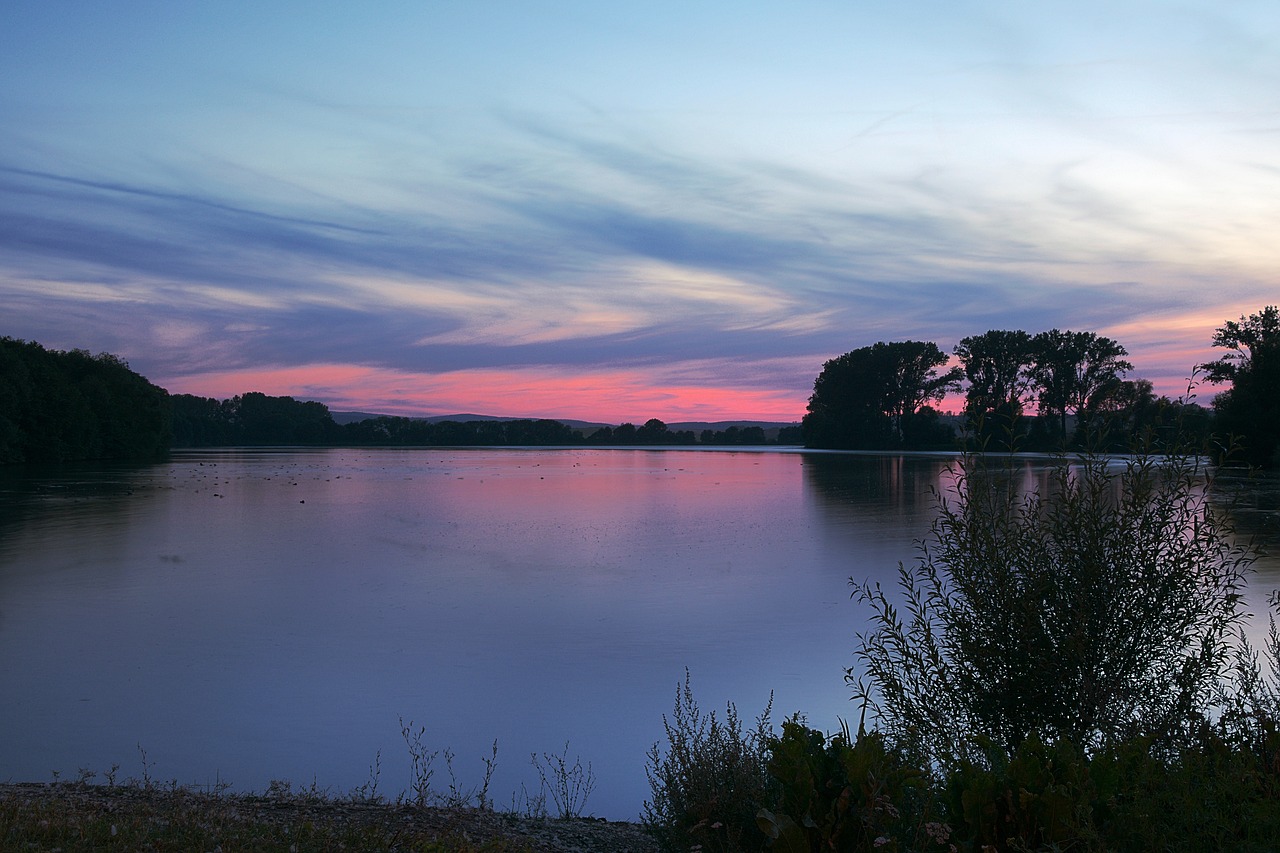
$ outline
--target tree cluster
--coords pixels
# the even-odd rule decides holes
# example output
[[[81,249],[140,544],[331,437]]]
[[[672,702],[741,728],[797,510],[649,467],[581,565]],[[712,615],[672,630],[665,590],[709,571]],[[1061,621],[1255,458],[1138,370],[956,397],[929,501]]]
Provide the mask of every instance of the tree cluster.
[[[680,445],[747,446],[800,444],[802,440],[798,427],[785,427],[780,429],[776,438],[770,439],[761,426],[730,426],[723,430],[705,429],[696,434],[691,430],[672,430],[662,421],[655,418],[638,427],[630,423],[623,423],[616,427],[603,427],[585,437],[585,443],[592,445]]]
[[[340,439],[341,427],[334,422],[327,407],[319,402],[297,401],[290,397],[275,397],[256,392],[251,392],[222,401],[182,394],[172,396],[173,426],[173,445],[179,447],[301,445],[321,445],[334,443]]]
[[[615,427],[601,427],[586,437],[585,442],[592,445],[689,445],[697,443],[697,438],[693,432],[688,430],[671,431],[662,420],[653,418],[638,427],[628,421]]]
[[[451,421],[431,422],[403,417],[382,416],[341,426],[341,443],[350,445],[425,446],[547,446],[577,444],[581,442],[581,434],[561,422],[548,419],[519,419],[507,421]]]
[[[955,449],[958,425],[975,448],[999,450],[1057,450],[1071,447],[1104,450],[1125,450],[1153,435],[1175,431],[1204,437],[1211,427],[1209,412],[1196,404],[1156,396],[1149,380],[1124,378],[1133,368],[1125,348],[1113,339],[1092,332],[1052,330],[1035,334],[1020,330],[992,330],[962,339],[953,352],[956,363],[933,342],[882,342],[846,353],[825,363],[815,382],[802,427],[806,446],[818,448],[867,449]],[[1258,377],[1256,350],[1264,352],[1262,363],[1269,364],[1266,347],[1241,344],[1239,337],[1225,338],[1249,350],[1211,364],[1210,377],[1233,378],[1242,370]],[[1258,407],[1259,387],[1278,388],[1274,378],[1249,385],[1231,409],[1243,418]],[[964,414],[954,423],[946,423],[933,406],[946,396],[964,390]],[[1255,423],[1248,428],[1259,436],[1263,432]]]
[[[36,343],[5,337],[0,338],[0,463],[151,459],[163,455],[170,446],[170,410],[167,392],[131,370],[126,362],[106,352],[95,356],[84,350],[60,351],[48,350]]]
[[[241,446],[460,446],[561,445],[581,442],[581,434],[556,420],[517,419],[508,421],[450,421],[432,422],[404,417],[381,416],[342,425],[337,424],[325,404],[252,392],[222,401],[188,395],[174,395],[174,447]]]

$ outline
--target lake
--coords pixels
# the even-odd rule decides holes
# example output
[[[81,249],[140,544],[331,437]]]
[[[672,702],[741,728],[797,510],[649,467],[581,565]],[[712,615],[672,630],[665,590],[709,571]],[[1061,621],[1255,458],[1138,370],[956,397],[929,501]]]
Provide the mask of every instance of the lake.
[[[821,729],[859,716],[843,679],[864,615],[850,598],[849,576],[893,583],[898,561],[910,561],[933,516],[931,489],[948,487],[950,457],[735,450],[557,449],[424,449],[221,450],[176,452],[165,464],[0,469],[0,779],[38,781],[120,766],[119,775],[261,791],[275,778],[342,793],[367,782],[377,761],[380,793],[394,796],[409,786],[410,764],[401,721],[425,728],[423,747],[452,750],[459,784],[477,784],[494,738],[499,754],[490,794],[501,809],[539,785],[529,754],[562,753],[590,762],[598,782],[585,811],[614,819],[635,819],[649,793],[643,766],[687,669],[702,709],[722,711],[729,700],[750,721],[772,697],[775,722],[798,710]],[[1253,484],[1240,527],[1276,545],[1277,481]],[[1280,586],[1280,561],[1259,563],[1258,590]],[[449,785],[442,754],[433,783]],[[1025,460],[1033,475],[1046,463]]]

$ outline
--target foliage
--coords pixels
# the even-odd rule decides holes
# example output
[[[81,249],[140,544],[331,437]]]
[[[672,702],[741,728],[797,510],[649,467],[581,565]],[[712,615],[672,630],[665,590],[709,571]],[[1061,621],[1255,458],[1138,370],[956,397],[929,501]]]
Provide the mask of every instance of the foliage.
[[[1243,616],[1237,603],[1253,554],[1233,541],[1231,526],[1206,498],[1206,473],[1197,455],[1174,454],[1113,460],[1101,456],[1059,457],[1042,488],[1024,495],[1013,470],[992,466],[979,456],[965,456],[952,493],[938,496],[938,515],[915,568],[898,567],[907,615],[905,621],[880,585],[858,584],[855,596],[872,609],[873,630],[859,636],[860,675],[848,674],[857,697],[870,704],[886,734],[937,767],[982,760],[973,736],[982,735],[1010,755],[1029,737],[1051,746],[1065,739],[1092,753],[1133,737],[1150,736],[1161,749],[1187,742],[1188,728],[1207,711],[1213,688],[1231,664],[1231,639]]]
[[[1038,393],[1039,410],[1042,416],[1057,414],[1060,422],[1059,433],[1065,439],[1068,411],[1077,415],[1077,430],[1087,433],[1091,416],[1107,406],[1109,399],[1121,391],[1122,376],[1133,369],[1132,364],[1123,358],[1128,352],[1118,342],[1091,332],[1062,331],[1054,329],[1035,335],[1031,342],[1032,363],[1028,374]]]
[[[740,427],[732,425],[723,430],[703,429],[699,435],[699,443],[705,445],[764,445],[770,443],[763,428],[759,426]],[[780,429],[778,437],[773,443],[781,444],[802,442],[802,438],[798,433],[799,427],[785,427]]]
[[[1172,757],[1160,757],[1143,738],[1127,742],[1094,758],[1089,766],[1098,794],[1093,806],[1095,828],[1110,850],[1239,851],[1272,851],[1280,834],[1280,741],[1273,718],[1266,722],[1270,732],[1266,751],[1255,751],[1233,742],[1221,726],[1206,724]]]
[[[1273,305],[1237,321],[1228,321],[1215,332],[1213,346],[1225,348],[1230,352],[1202,366],[1210,383],[1232,382],[1232,387],[1215,399],[1214,406],[1218,416],[1220,430],[1242,437],[1246,462],[1260,466],[1280,466],[1280,309]]]
[[[666,853],[684,853],[694,848],[709,851],[750,851],[763,849],[766,839],[755,819],[760,809],[774,807],[776,788],[768,772],[772,698],[752,728],[745,731],[734,705],[728,703],[723,720],[713,712],[703,715],[694,698],[687,670],[683,687],[677,687],[673,715],[662,719],[667,741],[665,752],[657,743],[649,750],[646,770],[653,798],[643,806],[643,821]]]
[[[126,362],[107,352],[95,356],[81,349],[64,352],[44,349],[37,343],[0,337],[0,462],[58,462],[82,460],[149,460],[163,455],[169,447],[171,429],[167,393],[130,369]]]
[[[966,414],[971,424],[982,426],[980,440],[1003,433],[1021,416],[1028,388],[1027,371],[1034,359],[1031,334],[1020,330],[990,330],[980,335],[963,338],[955,348],[968,387],[966,391]]]
[[[206,446],[258,446],[319,445],[337,443],[342,430],[334,423],[327,407],[315,401],[299,401],[287,396],[277,397],[257,392],[250,392],[221,401],[187,395],[176,395],[172,398],[175,446],[185,447]]]
[[[982,761],[963,761],[946,775],[945,786],[946,807],[957,838],[970,842],[975,849],[996,851],[1017,850],[1062,849],[1087,845],[1098,836],[1093,824],[1093,805],[1098,798],[1087,756],[1066,739],[1048,746],[1034,736],[1023,741],[1011,755],[988,742]]]
[[[949,358],[933,343],[913,341],[881,342],[854,350],[825,363],[815,382],[803,425],[806,446],[829,448],[899,447],[910,434],[908,421],[929,402],[940,400],[947,392],[956,388],[960,374],[958,368],[939,372]]]
[[[771,849],[791,853],[818,853],[825,850],[926,849],[931,842],[941,845],[951,832],[940,823],[927,821],[928,777],[887,746],[883,734],[863,732],[852,742],[847,727],[829,737],[804,725],[798,718],[784,722],[782,736],[772,743],[768,770],[780,786],[777,811],[761,810],[757,820],[771,842]],[[926,826],[932,827],[928,833],[919,831]]]
[[[1271,851],[1280,832],[1280,766],[1273,761],[1280,739],[1273,736],[1269,756],[1230,743],[1219,726],[1205,724],[1174,752],[1161,754],[1149,738],[1136,738],[1113,745],[1091,757],[1065,739],[1051,746],[1031,737],[1010,754],[990,744],[983,762],[964,762],[946,774],[943,797],[955,840],[973,849],[997,851],[1057,850],[1106,851],[1184,850],[1189,851]]]

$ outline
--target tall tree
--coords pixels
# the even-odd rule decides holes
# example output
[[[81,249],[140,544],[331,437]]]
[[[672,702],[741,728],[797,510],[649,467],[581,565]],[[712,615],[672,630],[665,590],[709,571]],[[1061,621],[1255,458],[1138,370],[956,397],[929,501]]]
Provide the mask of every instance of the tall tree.
[[[854,350],[826,362],[816,380],[803,425],[806,445],[813,447],[848,448],[879,448],[902,444],[906,421],[929,402],[938,400],[958,386],[959,368],[941,371],[949,357],[931,342],[904,341],[900,342],[881,342]]]
[[[955,348],[968,387],[966,393],[966,414],[971,424],[982,425],[984,435],[989,436],[1001,429],[1010,428],[1022,412],[1029,385],[1028,371],[1034,360],[1031,334],[1020,330],[988,330],[985,334],[963,338]]]
[[[1215,332],[1212,345],[1230,350],[1217,360],[1201,365],[1211,383],[1232,382],[1231,389],[1217,396],[1213,403],[1221,429],[1243,438],[1245,458],[1252,463],[1265,466],[1280,466],[1280,311],[1273,304],[1257,313],[1226,323]]]
[[[1039,408],[1043,415],[1057,415],[1060,425],[1060,435],[1065,437],[1068,411],[1076,415],[1078,427],[1086,431],[1091,416],[1108,405],[1107,398],[1121,392],[1123,375],[1134,368],[1124,357],[1128,354],[1125,348],[1113,339],[1090,332],[1061,331],[1054,329],[1036,335],[1031,342],[1032,361],[1028,375],[1038,395]]]

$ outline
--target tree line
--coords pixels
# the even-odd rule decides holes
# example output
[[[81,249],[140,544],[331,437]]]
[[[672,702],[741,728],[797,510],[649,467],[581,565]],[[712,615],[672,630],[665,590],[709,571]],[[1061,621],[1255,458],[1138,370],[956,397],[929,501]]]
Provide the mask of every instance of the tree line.
[[[0,337],[0,462],[152,458],[171,448],[246,445],[696,445],[800,444],[813,448],[886,450],[929,449],[1058,450],[1062,449],[1127,450],[1165,432],[1199,440],[1215,434],[1225,443],[1238,443],[1241,456],[1255,466],[1280,466],[1280,311],[1270,306],[1217,328],[1212,343],[1228,353],[1196,368],[1210,384],[1229,384],[1208,409],[1190,401],[1155,396],[1150,380],[1126,378],[1133,368],[1125,348],[1115,340],[1091,332],[994,330],[962,339],[950,356],[930,341],[881,342],[846,353],[822,365],[801,427],[785,428],[771,441],[760,427],[730,427],[724,430],[673,430],[657,418],[584,433],[556,420],[438,422],[387,416],[339,425],[324,404],[251,392],[224,400],[169,393],[128,368],[128,364],[110,353],[47,350],[35,342]],[[964,390],[964,411],[959,418],[945,418],[935,407],[944,397]]]
[[[1185,438],[1202,439],[1212,434],[1236,437],[1245,460],[1258,465],[1280,464],[1280,315],[1274,305],[1258,313],[1225,323],[1215,334],[1212,345],[1230,350],[1224,357],[1195,367],[1208,383],[1231,383],[1231,388],[1216,396],[1211,410],[1190,401],[1155,396],[1150,380],[1125,378],[1133,369],[1126,349],[1115,340],[1092,332],[1053,330],[1033,334],[1020,330],[992,330],[960,340],[950,356],[930,341],[881,342],[851,351],[825,363],[814,385],[802,426],[805,446],[816,448],[867,449],[956,449],[958,438],[954,424],[946,422],[934,406],[949,394],[965,393],[960,438],[972,449],[1017,450],[1057,450],[1068,448],[1123,451],[1159,434],[1177,432]]]
[[[585,433],[553,419],[524,419],[433,422],[405,417],[383,416],[339,425],[325,404],[252,391],[223,400],[168,392],[130,369],[127,363],[113,354],[49,350],[37,343],[0,337],[0,463],[100,460],[145,460],[161,457],[172,447],[269,446],[393,446],[720,445],[800,443],[799,426],[786,429],[775,439],[768,438],[761,427],[729,427],[724,430],[672,430],[656,417],[639,426],[627,422]]]
[[[553,419],[437,421],[394,416],[380,416],[338,425],[325,405],[252,392],[222,400],[179,394],[172,397],[174,447],[302,445],[383,446],[521,446],[614,445],[641,446],[710,444],[729,445],[800,443],[799,427],[790,428],[771,441],[760,427],[730,427],[721,431],[672,430],[656,417],[639,426],[629,423],[598,428],[588,434]]]
[[[169,449],[171,440],[171,412],[168,392],[131,370],[125,361],[109,353],[94,355],[80,348],[66,352],[46,349],[37,343],[0,336],[0,463],[146,459],[161,456]]]

